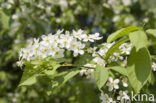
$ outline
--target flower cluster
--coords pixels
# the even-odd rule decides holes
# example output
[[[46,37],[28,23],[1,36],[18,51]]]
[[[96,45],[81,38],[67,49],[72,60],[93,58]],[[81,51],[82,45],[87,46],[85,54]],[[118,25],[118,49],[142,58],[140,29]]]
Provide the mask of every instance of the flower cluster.
[[[81,30],[75,31],[74,29],[72,33],[71,33],[68,31],[67,30],[64,34],[63,31],[64,30],[59,30],[55,33],[57,34],[51,34],[51,33],[47,35],[43,35],[41,38],[41,40],[39,39],[34,39],[33,43],[30,43],[30,45],[28,47],[24,48],[21,49],[20,54],[20,60],[24,60],[22,59],[29,61],[34,59],[38,57],[40,57],[44,58],[48,56],[52,56],[54,58],[63,58],[65,50],[72,51],[74,56],[75,57],[79,55],[80,53],[80,55],[84,54],[84,50],[88,41],[93,42],[102,38],[103,37],[99,37],[99,33],[96,33],[91,35],[87,35],[84,31],[80,29]]]
[[[110,92],[112,92],[114,88],[115,89],[119,89],[119,85],[118,85],[120,81],[119,79],[112,80],[114,79],[111,77],[110,76],[106,85],[109,87],[108,90]],[[118,94],[119,94],[117,97],[117,101],[120,101],[120,103],[124,103],[126,102],[124,101],[129,101],[125,103],[127,103],[130,101],[130,97],[128,95],[128,91],[124,91],[120,90]],[[102,102],[103,103],[118,103],[110,97],[109,98],[108,94],[104,94],[102,90],[101,93],[100,99]],[[128,86],[127,82],[127,78],[123,78],[122,82],[124,87],[127,87]]]
[[[109,63],[113,62],[114,61],[124,61],[123,63],[127,63],[125,61],[127,61],[127,57],[125,57],[129,55],[132,48],[132,44],[127,43],[123,43],[119,48],[119,52],[112,53],[114,54],[110,56],[108,60],[109,61],[105,61],[106,54],[108,51],[112,46],[113,44],[114,46],[115,42],[112,43],[106,43],[102,44],[103,48],[101,48],[97,51],[96,52],[96,47],[92,48],[90,48],[89,47],[88,52],[91,52],[93,57],[94,57],[93,61],[98,64],[104,66]],[[104,58],[101,58],[102,57]]]

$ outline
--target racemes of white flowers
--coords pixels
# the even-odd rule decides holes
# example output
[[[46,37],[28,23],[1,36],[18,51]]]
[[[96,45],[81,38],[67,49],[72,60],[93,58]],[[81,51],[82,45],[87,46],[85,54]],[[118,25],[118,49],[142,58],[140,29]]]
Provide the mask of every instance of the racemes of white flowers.
[[[64,57],[64,53],[66,50],[71,51],[72,51],[74,56],[75,57],[79,55],[83,55],[84,53],[85,48],[87,43],[86,38],[89,37],[90,39],[89,41],[94,42],[95,40],[99,40],[103,38],[101,37],[99,37],[99,33],[91,34],[92,35],[87,35],[84,31],[80,29],[81,30],[75,31],[74,29],[72,33],[68,32],[70,31],[65,31],[65,33],[63,33],[63,30],[59,30],[54,34],[51,33],[47,35],[43,35],[41,36],[41,40],[39,39],[34,38],[33,44],[32,42],[28,47],[24,48],[22,48],[20,52],[19,57],[20,60],[24,60],[29,61],[34,59],[38,57],[46,58],[48,56],[52,56],[54,58],[62,58]]]
[[[109,77],[108,81],[109,80],[106,85],[110,88],[107,90],[112,91],[114,89],[119,89],[119,84],[118,86],[119,80],[120,79],[115,79],[114,81],[112,77]]]

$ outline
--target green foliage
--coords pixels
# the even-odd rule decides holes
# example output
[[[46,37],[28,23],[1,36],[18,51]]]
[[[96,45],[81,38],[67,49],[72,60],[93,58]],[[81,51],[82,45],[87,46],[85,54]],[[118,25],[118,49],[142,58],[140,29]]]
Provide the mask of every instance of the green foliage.
[[[142,48],[138,50],[140,51],[136,51],[136,48],[133,48],[132,50],[129,58],[128,61],[127,71],[129,80],[131,85],[137,94],[138,92],[139,94],[140,89],[146,84],[149,76],[150,76],[151,72],[151,60],[150,55],[147,49],[146,48]]]
[[[152,35],[156,38],[156,29],[150,29],[146,30],[146,32]]]
[[[109,43],[121,37],[130,33],[130,32],[138,30],[139,28],[134,26],[130,26],[130,27],[123,28],[110,35],[107,40],[108,44]]]
[[[33,68],[29,66],[26,66],[25,71],[23,73],[19,86],[30,85],[34,84],[35,82],[36,84],[36,74],[37,76],[36,72],[33,72],[32,70]]]
[[[4,29],[9,29],[9,27],[10,17],[2,11],[0,11],[0,17],[1,15],[0,20],[2,21],[2,25]]]
[[[119,66],[115,66],[113,67],[109,67],[110,69],[119,73],[123,75],[127,76],[127,69],[123,67]]]
[[[46,58],[46,60],[38,59],[35,60],[30,62],[27,62],[26,65],[24,72],[22,76],[22,78],[20,82],[19,86],[27,85],[31,85],[35,83],[36,83],[36,77],[41,75],[54,76],[55,72],[56,74],[56,68],[57,70],[60,66],[59,62],[54,60],[50,58]]]
[[[148,44],[148,42],[147,37],[144,31],[136,31],[129,34],[129,36],[130,40],[134,46],[135,46],[137,51],[142,48],[147,46]]]
[[[77,74],[81,71],[76,68],[74,68],[71,70],[65,71],[61,73],[62,75],[55,76],[57,77],[53,79],[55,80],[53,81],[56,81],[58,85],[56,86],[61,87],[63,85],[72,78],[77,75]]]
[[[98,88],[101,89],[107,81],[109,74],[107,68],[103,67],[104,66],[97,65],[95,71],[95,78]]]

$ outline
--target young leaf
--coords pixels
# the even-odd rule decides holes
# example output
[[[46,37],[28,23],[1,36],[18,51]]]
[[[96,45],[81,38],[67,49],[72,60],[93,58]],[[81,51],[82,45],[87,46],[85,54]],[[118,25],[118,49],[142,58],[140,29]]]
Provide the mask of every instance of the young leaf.
[[[156,29],[150,29],[146,30],[146,32],[152,35],[156,38]]]
[[[26,68],[22,76],[19,86],[29,85],[33,85],[32,84],[36,83],[36,73],[31,71],[30,72],[30,68]]]
[[[129,34],[130,42],[131,40],[132,44],[136,47],[136,50],[140,50],[139,49],[147,46],[148,44],[148,40],[146,35],[144,31],[138,30],[140,31],[136,31]]]
[[[127,71],[129,80],[131,85],[136,93],[138,93],[140,90],[146,83],[150,74],[152,69],[151,68],[151,60],[149,52],[146,48],[142,48],[138,51],[137,52],[135,48],[133,48],[131,52],[129,59],[128,57],[128,62]]]
[[[110,69],[115,71],[123,75],[127,76],[127,69],[123,67],[119,66],[115,66],[113,67],[109,67]]]
[[[110,48],[106,54],[105,60],[106,59],[107,60],[117,49],[118,51],[119,46],[123,44],[124,43],[130,39],[128,38],[123,38],[117,42]]]
[[[114,33],[113,33],[108,37],[107,42],[109,43],[123,36],[128,34],[133,31],[139,30],[139,28],[135,26],[130,26],[119,30]]]
[[[55,79],[54,77],[54,81],[56,81],[58,86],[62,86],[64,84],[76,75],[81,71],[76,68],[74,68],[71,70],[60,73],[63,75],[58,76],[57,75]]]
[[[65,83],[68,81],[80,72],[80,70],[73,70],[75,69],[68,71],[67,74],[63,77],[64,79],[62,83],[64,84]]]
[[[9,27],[9,25],[10,17],[7,15],[1,10],[0,11],[0,15],[1,13],[0,19],[3,25],[3,28],[8,29]]]
[[[97,64],[95,71],[95,78],[98,88],[101,89],[105,83],[106,83],[108,78],[108,74],[109,74],[106,68],[102,66],[98,65]]]

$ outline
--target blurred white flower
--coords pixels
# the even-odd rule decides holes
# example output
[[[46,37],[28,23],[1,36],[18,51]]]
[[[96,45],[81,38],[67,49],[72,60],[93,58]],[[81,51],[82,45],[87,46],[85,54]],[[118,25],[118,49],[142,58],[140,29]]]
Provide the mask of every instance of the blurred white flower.
[[[24,63],[24,62],[20,60],[20,61],[15,62],[17,63],[17,66],[22,67]]]
[[[153,71],[156,71],[156,63],[154,62],[153,61],[152,66]]]
[[[89,35],[91,39],[92,38],[94,40],[98,40],[102,39],[102,36],[101,38],[99,33],[94,33],[96,34]]]
[[[129,101],[130,99],[131,98],[127,95],[128,93],[128,91],[119,91],[119,96],[117,97],[117,101],[118,99],[121,103],[125,103],[125,101]]]
[[[126,77],[122,79],[122,82],[124,87],[128,87],[128,79]]]
[[[131,5],[131,0],[122,0],[122,3],[126,6]]]
[[[100,103],[115,103],[117,102],[113,101],[114,100],[107,95],[109,94],[103,94],[105,93],[101,92],[100,100],[103,101]]]

